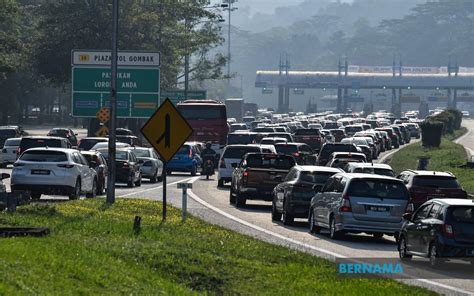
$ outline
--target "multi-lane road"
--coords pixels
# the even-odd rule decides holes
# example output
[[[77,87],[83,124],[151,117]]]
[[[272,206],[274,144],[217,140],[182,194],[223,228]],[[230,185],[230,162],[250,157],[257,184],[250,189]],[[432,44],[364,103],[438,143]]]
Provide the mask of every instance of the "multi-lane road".
[[[202,177],[191,177],[186,174],[168,176],[168,199],[171,204],[181,208],[181,190],[177,189],[177,182],[193,182],[193,189],[189,194],[188,209],[191,213],[207,221],[269,242],[283,245],[315,254],[333,260],[338,257],[359,258],[397,258],[398,255],[394,238],[385,236],[380,240],[367,235],[348,235],[344,239],[335,241],[330,239],[323,231],[319,236],[308,233],[307,221],[303,219],[299,220],[292,226],[285,226],[279,222],[273,222],[270,215],[271,205],[267,202],[249,201],[245,208],[238,209],[229,204],[229,188],[217,188],[217,179],[206,180]],[[451,268],[455,266],[456,272],[444,270],[436,272],[429,268],[426,259],[414,259],[414,266],[424,270],[424,279],[407,280],[407,282],[426,287],[445,294],[474,295],[474,280],[468,276],[474,274],[472,265],[462,262],[452,262]],[[117,186],[116,195],[121,198],[142,198],[154,200],[162,200],[162,183],[153,184],[147,183],[146,178],[141,187],[131,189],[124,186]],[[474,150],[474,137],[470,136],[474,128],[474,120],[467,120],[463,123],[469,130],[468,134],[457,141],[469,150]],[[56,197],[42,196],[41,203],[65,199]],[[382,158],[392,151],[381,154]],[[34,130],[34,134],[44,132]],[[8,172],[12,169],[6,169],[1,172]],[[157,216],[161,214],[157,209]],[[6,183],[8,188],[8,179]]]

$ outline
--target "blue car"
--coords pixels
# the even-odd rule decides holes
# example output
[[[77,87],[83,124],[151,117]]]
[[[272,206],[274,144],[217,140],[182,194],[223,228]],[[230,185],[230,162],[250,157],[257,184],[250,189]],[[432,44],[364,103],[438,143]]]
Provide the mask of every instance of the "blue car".
[[[190,172],[192,176],[195,176],[198,170],[201,166],[202,162],[197,145],[189,143],[185,143],[172,159],[172,160],[167,163],[167,174],[169,175],[173,172]]]

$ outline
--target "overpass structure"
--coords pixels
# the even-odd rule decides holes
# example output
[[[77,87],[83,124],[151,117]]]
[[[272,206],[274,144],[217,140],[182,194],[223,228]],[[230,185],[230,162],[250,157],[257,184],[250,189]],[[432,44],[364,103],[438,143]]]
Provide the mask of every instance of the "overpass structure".
[[[280,71],[257,71],[256,76],[255,87],[266,89],[278,88],[278,111],[284,113],[289,111],[290,89],[337,89],[337,112],[345,112],[348,103],[361,99],[348,96],[348,90],[373,89],[392,90],[392,113],[400,113],[402,103],[421,103],[421,99],[408,95],[404,96],[404,92],[408,93],[417,89],[441,91],[445,90],[447,94],[445,98],[449,107],[455,107],[458,102],[474,102],[474,96],[468,95],[459,96],[458,92],[466,93],[474,90],[474,68],[465,68],[457,66],[439,67],[405,67],[400,64],[386,67],[366,66],[349,66],[347,62],[343,65],[339,64],[338,71],[289,71],[289,65],[288,61],[284,64],[280,63]]]

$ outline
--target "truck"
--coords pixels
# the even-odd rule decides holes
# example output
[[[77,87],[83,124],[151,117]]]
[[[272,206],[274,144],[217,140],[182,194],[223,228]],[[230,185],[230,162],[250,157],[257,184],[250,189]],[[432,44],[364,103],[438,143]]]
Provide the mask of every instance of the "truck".
[[[238,121],[236,122],[241,122],[244,115],[244,99],[242,98],[230,98],[225,100],[225,103],[227,111],[227,117],[230,118],[234,118]]]

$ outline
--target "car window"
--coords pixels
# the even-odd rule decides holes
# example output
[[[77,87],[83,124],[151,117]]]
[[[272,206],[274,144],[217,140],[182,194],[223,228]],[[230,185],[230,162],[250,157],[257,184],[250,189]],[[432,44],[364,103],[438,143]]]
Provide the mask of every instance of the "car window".
[[[49,151],[35,150],[33,151],[27,151],[22,154],[20,158],[20,160],[26,161],[37,162],[63,162],[68,160],[67,156],[64,152],[56,151]]]
[[[460,186],[456,178],[454,177],[429,176],[416,176],[414,179],[413,185],[416,186],[424,187],[441,188],[459,188]]]
[[[308,171],[302,171],[300,175],[300,181],[305,182],[307,182],[315,184],[325,184],[330,177],[336,173],[332,172],[328,172]]]
[[[146,158],[150,157],[150,151],[147,149],[134,149],[134,152],[137,157],[148,157]]]
[[[448,208],[448,215],[451,221],[453,220],[457,222],[466,223],[474,223],[474,206],[452,206]]]
[[[356,179],[351,182],[348,192],[348,194],[352,196],[381,198],[385,199],[408,200],[409,198],[409,194],[405,186],[401,182],[389,180],[381,179]]]
[[[432,204],[428,204],[423,206],[415,213],[413,220],[416,221],[424,219],[428,216],[429,211],[431,208]]]
[[[260,152],[260,148],[256,147],[230,147],[226,149],[223,156],[225,158],[237,159],[241,159],[246,153],[255,152]]]
[[[333,178],[329,178],[325,185],[324,186],[321,192],[332,192],[334,188],[335,179]]]
[[[436,218],[438,217],[438,213],[441,208],[441,206],[440,205],[435,203],[431,209],[427,217],[430,218]]]
[[[346,180],[343,178],[337,178],[335,183],[334,185],[334,189],[333,191],[338,193],[342,193],[344,191],[346,183]]]

